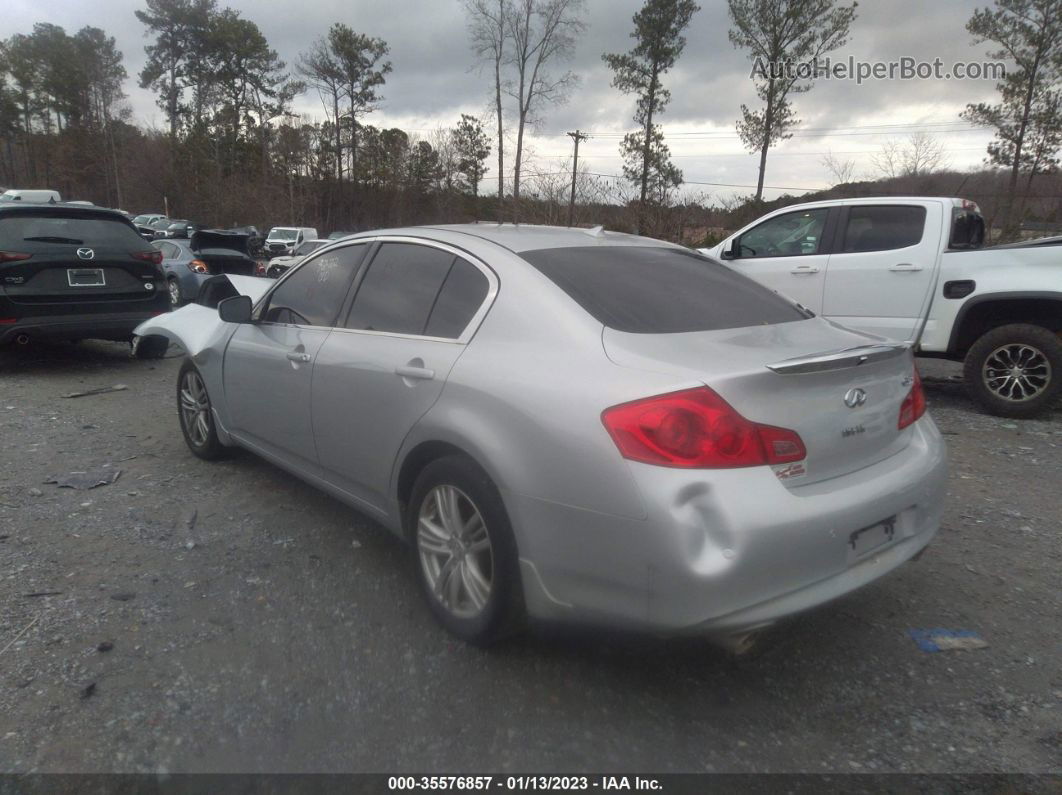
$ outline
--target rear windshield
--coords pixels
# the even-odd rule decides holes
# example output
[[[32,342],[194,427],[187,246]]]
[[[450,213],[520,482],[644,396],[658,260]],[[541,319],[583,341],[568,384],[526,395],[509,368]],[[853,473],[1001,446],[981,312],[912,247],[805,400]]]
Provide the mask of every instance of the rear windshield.
[[[144,241],[125,219],[99,215],[89,216],[57,212],[39,213],[6,213],[0,216],[0,249],[9,250],[45,245],[61,245],[122,248],[133,250],[144,250]]]
[[[597,320],[607,327],[628,333],[674,333],[717,330],[798,321],[812,316],[787,300],[721,264],[697,254],[679,249],[656,247],[601,246],[557,248],[522,252],[521,256],[555,283]]]

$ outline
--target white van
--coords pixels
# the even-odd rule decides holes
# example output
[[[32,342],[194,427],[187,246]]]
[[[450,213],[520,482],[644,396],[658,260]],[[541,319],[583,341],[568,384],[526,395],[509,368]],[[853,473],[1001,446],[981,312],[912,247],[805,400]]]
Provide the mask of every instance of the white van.
[[[318,240],[317,230],[313,228],[297,227],[273,227],[266,236],[265,248],[270,256],[293,254],[295,249],[307,240]]]
[[[51,190],[32,189],[28,190],[24,189],[9,189],[0,194],[0,201],[4,202],[15,201],[21,201],[33,203],[58,203],[62,201],[60,195],[57,191]]]

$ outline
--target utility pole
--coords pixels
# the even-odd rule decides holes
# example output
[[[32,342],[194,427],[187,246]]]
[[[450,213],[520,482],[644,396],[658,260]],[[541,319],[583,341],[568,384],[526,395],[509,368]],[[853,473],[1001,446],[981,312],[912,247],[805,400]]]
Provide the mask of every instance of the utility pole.
[[[574,140],[574,150],[571,191],[570,196],[568,220],[568,226],[571,227],[574,221],[574,210],[576,189],[577,171],[579,145],[580,141],[589,138],[589,134],[584,134],[577,130],[574,132],[569,132],[566,134]]]

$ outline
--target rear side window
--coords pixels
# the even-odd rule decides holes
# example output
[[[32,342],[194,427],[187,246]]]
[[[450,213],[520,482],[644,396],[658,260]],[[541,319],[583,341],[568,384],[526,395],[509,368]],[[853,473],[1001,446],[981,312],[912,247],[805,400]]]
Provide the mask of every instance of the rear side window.
[[[384,243],[374,258],[358,290],[346,324],[348,329],[369,330],[423,336],[437,296],[456,258],[453,254],[433,247],[407,243]]]
[[[435,302],[424,334],[428,336],[454,339],[459,338],[485,299],[489,291],[489,283],[487,277],[477,268],[465,260],[458,257],[454,261]]]
[[[812,316],[759,284],[715,261],[680,249],[657,247],[602,246],[546,249],[522,252],[521,256],[555,283],[597,320],[607,327],[628,333],[676,333],[714,330],[773,324],[802,320]]]
[[[926,216],[925,207],[896,205],[892,206],[852,206],[849,211],[842,248],[843,253],[880,251],[902,248],[918,244],[922,238]]]
[[[123,219],[100,216],[89,216],[51,212],[38,214],[18,212],[0,214],[0,248],[17,250],[56,245],[82,246],[96,248],[115,248],[139,251],[144,249],[145,243],[142,237]]]
[[[330,252],[304,263],[278,285],[271,295],[262,320],[268,322],[311,326],[330,327],[334,325],[356,269],[360,263],[367,246],[363,244],[348,247]]]

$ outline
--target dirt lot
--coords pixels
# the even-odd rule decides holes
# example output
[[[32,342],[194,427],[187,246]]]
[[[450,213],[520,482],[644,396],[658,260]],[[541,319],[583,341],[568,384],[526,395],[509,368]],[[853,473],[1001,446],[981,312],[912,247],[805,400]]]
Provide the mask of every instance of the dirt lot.
[[[969,404],[948,365],[925,365],[930,409],[951,445],[952,479],[943,530],[923,558],[861,592],[777,628],[752,659],[734,660],[704,641],[537,634],[486,652],[457,644],[433,623],[416,590],[403,548],[374,524],[249,454],[211,465],[186,452],[174,412],[176,357],[153,363],[132,361],[120,344],[86,343],[0,353],[0,771],[607,771],[895,771],[950,772],[1062,771],[1062,576],[1062,411],[1040,421],[1007,421],[982,415]],[[990,644],[979,650],[925,653],[907,635],[908,628],[973,629]],[[105,465],[122,469],[117,481],[85,492],[44,483],[52,476]],[[116,383],[128,390],[72,399],[61,395]]]

